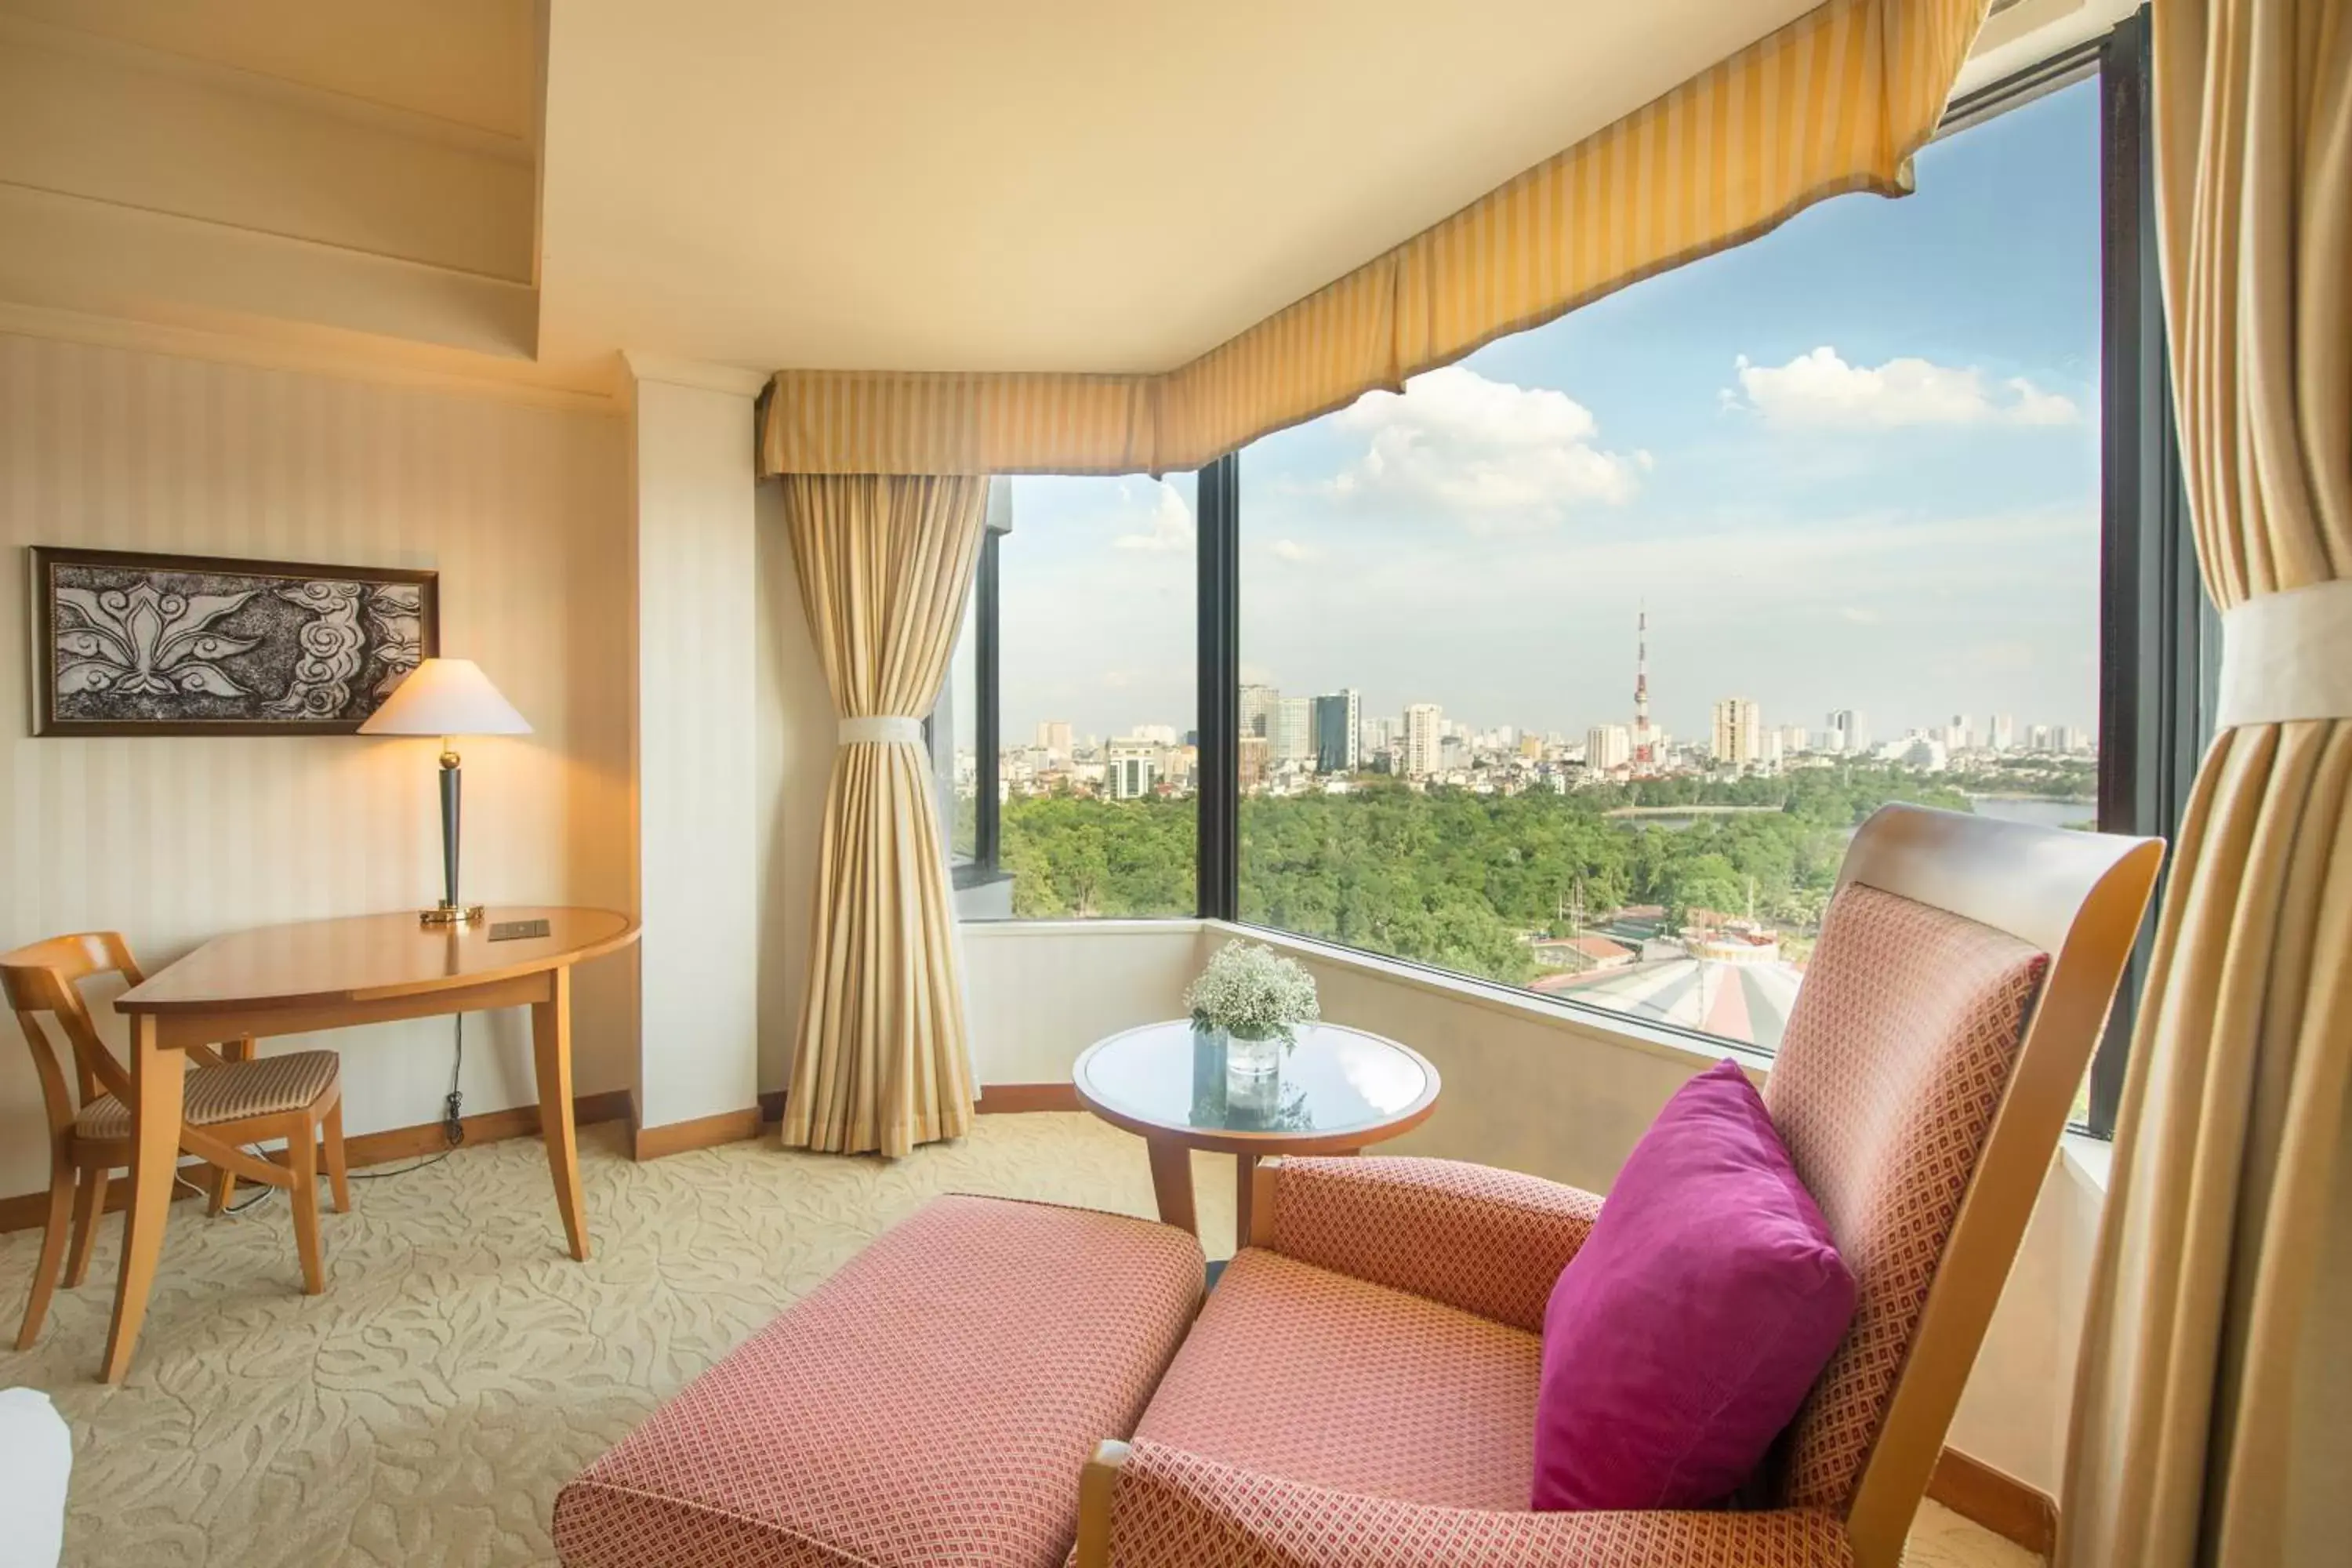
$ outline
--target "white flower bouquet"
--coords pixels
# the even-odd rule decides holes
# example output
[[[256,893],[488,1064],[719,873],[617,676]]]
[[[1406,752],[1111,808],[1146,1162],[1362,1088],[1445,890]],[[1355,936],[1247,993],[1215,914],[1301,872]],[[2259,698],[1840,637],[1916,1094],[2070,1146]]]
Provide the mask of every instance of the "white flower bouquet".
[[[1219,950],[1182,997],[1196,1027],[1220,1030],[1235,1038],[1291,1040],[1296,1026],[1320,1017],[1314,979],[1299,964],[1264,945],[1235,941]]]

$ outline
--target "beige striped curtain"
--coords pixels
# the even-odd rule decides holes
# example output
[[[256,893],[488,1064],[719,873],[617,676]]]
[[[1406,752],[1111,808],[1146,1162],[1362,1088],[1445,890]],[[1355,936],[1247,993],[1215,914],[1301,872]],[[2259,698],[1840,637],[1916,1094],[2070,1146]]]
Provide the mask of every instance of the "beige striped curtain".
[[[1760,235],[1811,204],[1844,192],[1906,193],[1912,155],[1934,132],[1951,86],[1982,21],[1988,0],[1828,0],[1814,10],[1193,362],[1162,374],[1108,375],[789,372],[778,374],[762,428],[762,468],[772,473],[1117,473],[1193,468],[1251,440],[1458,359],[1495,338],[1546,322],[1616,289]]]
[[[2176,396],[2202,572],[2225,625],[2221,733],[2203,763],[2178,849],[2131,1069],[2079,1371],[2062,1511],[2061,1562],[2080,1568],[2263,1567],[2352,1562],[2352,0],[2157,0],[2154,17],[2158,215]]]
[[[914,1145],[968,1132],[974,1094],[954,914],[920,723],[944,682],[983,533],[987,481],[980,477],[792,476],[783,481],[786,520],[807,620],[842,723],[826,799],[809,969],[783,1126],[786,1144],[834,1152],[906,1155]]]

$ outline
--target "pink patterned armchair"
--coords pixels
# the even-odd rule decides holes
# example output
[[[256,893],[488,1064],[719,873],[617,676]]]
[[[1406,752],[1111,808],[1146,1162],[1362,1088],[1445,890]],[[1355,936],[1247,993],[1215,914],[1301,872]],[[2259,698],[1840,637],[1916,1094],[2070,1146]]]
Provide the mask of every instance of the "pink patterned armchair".
[[[1761,1510],[1706,1512],[1535,1512],[1528,1509],[1542,1312],[1555,1279],[1588,1233],[1602,1201],[1580,1190],[1480,1166],[1423,1158],[1292,1159],[1260,1167],[1249,1241],[1218,1283],[1127,1443],[1104,1442],[1083,1477],[1076,1560],[1081,1568],[1361,1568],[1744,1564],[1746,1568],[1894,1568],[2142,918],[2161,845],[1889,806],[1857,833],[1764,1097],[1857,1282],[1853,1324],[1783,1440]]]

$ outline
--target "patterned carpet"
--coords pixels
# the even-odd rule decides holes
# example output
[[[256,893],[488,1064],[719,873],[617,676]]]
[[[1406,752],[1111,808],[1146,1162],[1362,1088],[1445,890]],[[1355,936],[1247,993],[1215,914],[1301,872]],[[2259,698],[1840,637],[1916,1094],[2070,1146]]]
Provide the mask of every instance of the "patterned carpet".
[[[613,1125],[583,1133],[583,1172],[596,1258],[583,1267],[564,1257],[542,1153],[534,1140],[488,1144],[390,1180],[356,1183],[352,1214],[323,1215],[329,1291],[304,1299],[283,1198],[208,1222],[195,1205],[175,1205],[155,1296],[130,1378],[111,1390],[90,1380],[103,1345],[121,1222],[105,1222],[88,1284],[58,1295],[39,1343],[23,1355],[0,1349],[0,1383],[47,1390],[74,1429],[77,1455],[65,1563],[71,1568],[306,1568],[546,1563],[554,1490],[667,1396],[932,1193],[962,1189],[1150,1213],[1150,1186],[1140,1142],[1083,1115],[983,1117],[971,1139],[897,1163],[787,1153],[764,1142],[632,1164]],[[1906,1559],[1921,1568],[2016,1568],[2034,1560],[1930,1505]],[[1231,1162],[1202,1156],[1195,1181],[1213,1256],[1231,1250]],[[12,1340],[37,1246],[37,1232],[0,1236],[0,1315]]]

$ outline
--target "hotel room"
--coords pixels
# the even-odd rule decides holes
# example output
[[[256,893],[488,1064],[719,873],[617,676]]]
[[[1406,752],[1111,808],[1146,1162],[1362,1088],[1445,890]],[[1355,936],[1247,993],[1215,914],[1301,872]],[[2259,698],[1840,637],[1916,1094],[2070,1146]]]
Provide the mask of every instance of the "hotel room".
[[[0,976],[24,1046],[0,1058],[0,1568],[363,1565],[1596,1568],[2159,1568],[2343,1563],[2352,1526],[2352,5],[2343,0],[1483,0],[1477,5],[437,0],[0,0]]]

